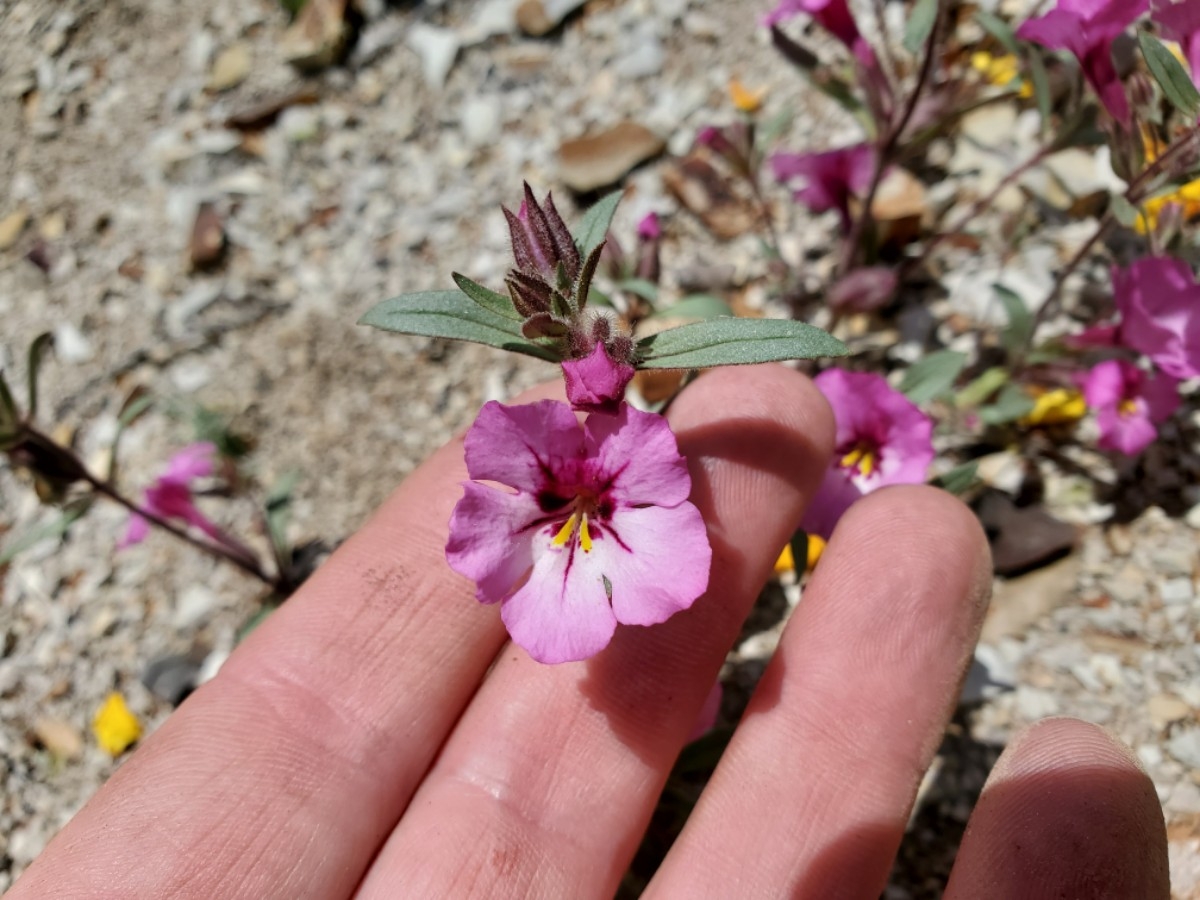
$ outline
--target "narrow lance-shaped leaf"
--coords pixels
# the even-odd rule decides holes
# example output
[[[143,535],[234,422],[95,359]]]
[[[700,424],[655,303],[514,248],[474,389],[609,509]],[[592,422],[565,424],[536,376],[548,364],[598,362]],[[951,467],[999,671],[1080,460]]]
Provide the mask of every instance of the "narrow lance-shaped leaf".
[[[728,303],[721,298],[710,294],[693,294],[685,297],[670,306],[660,309],[648,318],[661,320],[678,319],[709,319],[732,316],[732,311]]]
[[[53,337],[52,333],[45,332],[38,335],[31,343],[28,350],[27,373],[28,418],[32,420],[36,417],[38,405],[38,374],[45,350],[53,344]]]
[[[1200,92],[1193,83],[1187,71],[1164,44],[1148,32],[1138,31],[1138,41],[1150,72],[1174,108],[1178,110],[1188,119],[1194,120],[1200,112]]]
[[[586,211],[573,230],[574,240],[581,254],[586,257],[605,239],[617,207],[623,196],[623,191],[616,191],[604,197]]]
[[[92,498],[86,497],[77,500],[65,507],[61,513],[45,523],[35,527],[12,539],[0,552],[0,566],[7,565],[19,554],[44,540],[64,536],[71,526],[85,514],[91,506]]]
[[[1019,56],[1020,50],[1015,33],[1009,24],[994,14],[982,9],[976,9],[975,14],[975,20],[983,29],[1000,43],[1008,53]]]
[[[904,47],[910,54],[918,55],[930,39],[938,16],[939,0],[918,0],[911,12],[906,25],[902,43]]]
[[[1032,47],[1028,57],[1030,69],[1030,77],[1036,104],[1039,112],[1042,135],[1048,134],[1051,125],[1052,99],[1048,73],[1040,50],[1036,47]]]
[[[930,354],[907,368],[899,388],[913,403],[920,404],[928,402],[951,390],[967,362],[967,354],[958,351],[942,350]]]
[[[520,353],[553,362],[561,361],[561,355],[550,346],[534,343],[522,337],[519,323],[483,308],[458,291],[433,291],[402,295],[377,304],[360,319],[358,323],[390,331],[414,335],[468,341]]]
[[[1003,345],[1009,353],[1015,353],[1026,347],[1032,337],[1034,319],[1023,299],[1012,290],[999,284],[994,284],[993,289],[1004,308],[1008,324],[1002,336]]]
[[[849,353],[844,344],[824,331],[805,323],[780,319],[716,318],[671,329],[641,339],[637,345],[639,369],[679,369],[841,356]]]
[[[464,294],[486,310],[516,321],[521,321],[522,317],[514,307],[512,299],[508,296],[491,290],[458,273],[452,273],[452,277],[455,283]]]
[[[0,437],[4,437],[15,431],[19,420],[19,412],[2,370],[0,370]]]
[[[974,460],[960,465],[932,479],[931,484],[955,495],[962,495],[977,482],[978,463]]]
[[[980,408],[979,413],[980,419],[987,424],[999,425],[1014,421],[1026,415],[1035,408],[1035,401],[1016,384],[1009,383],[1002,388],[993,404]]]

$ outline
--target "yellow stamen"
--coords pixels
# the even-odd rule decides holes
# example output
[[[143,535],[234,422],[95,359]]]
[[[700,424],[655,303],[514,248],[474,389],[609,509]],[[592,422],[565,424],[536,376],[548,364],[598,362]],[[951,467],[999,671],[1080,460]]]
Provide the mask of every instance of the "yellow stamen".
[[[576,521],[576,514],[573,512],[552,540],[552,545],[560,547],[564,546],[570,539],[574,532]]]
[[[781,575],[794,571],[795,567],[794,556],[790,544],[785,546],[777,559],[774,566],[774,574]]]
[[[868,448],[862,445],[858,445],[841,459],[840,466],[847,469],[856,469],[865,477],[870,477],[876,465],[876,459],[874,453]]]
[[[996,56],[984,51],[972,53],[970,60],[971,65],[991,85],[999,87],[1008,87],[1014,82],[1019,82],[1019,97],[1030,98],[1033,92],[1031,84],[1020,78],[1019,60],[1012,54]]]
[[[580,533],[580,542],[582,549],[585,553],[589,552],[592,548],[592,540],[589,531],[587,514],[585,513],[581,516]]]
[[[1138,411],[1138,405],[1136,401],[1131,399],[1123,399],[1118,406],[1118,412],[1120,416],[1125,417],[1135,415]]]

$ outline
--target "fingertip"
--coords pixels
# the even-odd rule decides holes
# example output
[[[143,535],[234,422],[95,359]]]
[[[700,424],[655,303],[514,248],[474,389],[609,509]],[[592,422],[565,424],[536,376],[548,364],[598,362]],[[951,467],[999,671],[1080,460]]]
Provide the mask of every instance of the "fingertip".
[[[1014,738],[991,773],[967,831],[946,895],[950,900],[983,896],[1034,900],[1071,896],[1165,900],[1170,894],[1165,825],[1154,785],[1127,748],[1097,725],[1063,717],[1035,723]]]

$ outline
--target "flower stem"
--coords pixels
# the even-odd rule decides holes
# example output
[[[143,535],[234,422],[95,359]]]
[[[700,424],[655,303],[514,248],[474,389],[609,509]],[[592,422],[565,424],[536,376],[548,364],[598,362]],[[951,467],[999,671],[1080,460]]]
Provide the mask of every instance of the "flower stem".
[[[53,446],[61,455],[73,458],[72,474],[89,485],[94,492],[126,508],[130,513],[141,517],[152,524],[209,555],[234,565],[279,593],[286,584],[282,575],[272,576],[266,571],[250,549],[231,538],[227,544],[214,543],[194,536],[185,529],[154,513],[143,508],[122,494],[111,482],[92,473],[73,450],[58,443],[26,422],[21,426],[25,433],[40,444]]]
[[[860,242],[867,231],[872,219],[871,208],[886,169],[915,111],[921,96],[932,75],[944,13],[945,2],[938,0],[937,10],[927,43],[917,81],[899,117],[894,120],[879,145],[872,174],[859,216],[855,218],[846,237],[837,271],[839,277],[844,276],[854,265],[857,259]]]

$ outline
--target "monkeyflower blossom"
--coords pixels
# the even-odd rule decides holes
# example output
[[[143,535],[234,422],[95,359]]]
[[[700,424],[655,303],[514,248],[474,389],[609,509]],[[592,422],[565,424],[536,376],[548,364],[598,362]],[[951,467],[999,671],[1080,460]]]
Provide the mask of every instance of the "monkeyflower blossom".
[[[1017,30],[1017,36],[1051,49],[1066,49],[1077,57],[1084,75],[1114,119],[1126,126],[1130,124],[1130,106],[1112,59],[1112,44],[1134,20],[1149,9],[1149,0],[1059,0],[1057,6],[1042,16],[1026,21]]]
[[[514,641],[541,663],[559,663],[587,659],[608,645],[617,624],[651,626],[690,606],[706,588],[712,555],[700,511],[687,500],[692,482],[666,419],[621,404],[614,414],[593,414],[580,426],[568,405],[550,400],[508,407],[493,401],[485,405],[465,438],[465,457],[470,480],[452,514],[446,553],[451,568],[476,582],[478,601],[501,604],[501,617]],[[483,485],[480,481],[498,482],[513,492]]]
[[[1108,360],[1093,367],[1086,378],[1084,392],[1088,405],[1095,410],[1100,433],[1098,444],[1101,448],[1115,450],[1130,456],[1138,455],[1155,439],[1158,425],[1170,417],[1179,406],[1178,380],[1162,373],[1152,375],[1124,360]]]
[[[212,443],[202,442],[187,446],[171,457],[164,473],[145,491],[141,508],[152,515],[194,527],[221,544],[230,545],[232,540],[201,513],[195,504],[192,487],[194,481],[213,474],[216,448]],[[135,513],[130,519],[126,532],[118,545],[118,550],[143,542],[149,531],[149,521]]]
[[[620,408],[625,390],[635,373],[634,367],[625,361],[615,359],[603,341],[597,341],[590,355],[582,359],[563,361],[562,366],[568,400],[573,408],[581,411],[613,414]]]
[[[814,381],[832,407],[836,424],[836,442],[833,462],[802,523],[803,530],[827,539],[841,515],[861,496],[886,485],[923,483],[935,455],[931,440],[933,423],[931,419],[901,393],[890,387],[882,376],[870,373],[856,373],[834,368],[822,372]]]
[[[1183,260],[1160,257],[1147,257],[1135,261],[1126,268],[1114,267],[1112,274],[1116,306],[1121,318],[1117,334],[1120,343],[1146,355],[1158,369],[1176,378],[1183,379],[1200,376],[1200,288],[1189,265]]]
[[[803,178],[804,184],[794,192],[794,198],[815,213],[836,210],[839,214],[843,230],[848,230],[850,223],[850,197],[862,194],[868,189],[873,171],[875,156],[874,148],[866,143],[815,153],[779,153],[772,156],[770,162],[776,179],[782,183]]]
[[[763,20],[764,25],[772,27],[802,14],[808,14],[823,28],[843,43],[864,65],[871,66],[875,65],[875,56],[870,46],[860,33],[848,4],[847,0],[782,0]]]
[[[1163,28],[1166,36],[1178,42],[1189,67],[1192,81],[1200,88],[1200,0],[1184,0],[1175,3],[1169,2],[1156,3],[1151,18]]]

